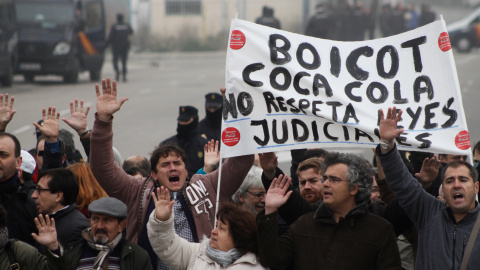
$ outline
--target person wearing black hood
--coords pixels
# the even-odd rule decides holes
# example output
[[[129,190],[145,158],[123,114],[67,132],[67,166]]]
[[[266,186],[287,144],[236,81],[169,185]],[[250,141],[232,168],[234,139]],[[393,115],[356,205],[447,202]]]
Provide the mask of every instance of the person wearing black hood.
[[[179,111],[179,115],[177,125],[177,134],[161,142],[160,145],[169,144],[177,145],[184,150],[187,155],[187,168],[189,177],[192,177],[199,169],[203,167],[204,163],[203,152],[204,154],[204,146],[208,143],[207,139],[200,135],[197,128],[199,122],[198,109],[192,106],[180,106]]]
[[[209,93],[205,95],[205,110],[206,114],[205,118],[200,121],[198,125],[198,133],[200,134],[209,141],[211,140],[220,141],[221,129],[222,122],[223,102],[223,97],[218,93]]]
[[[274,17],[274,9],[267,6],[264,6],[262,10],[262,16],[256,19],[255,23],[266,26],[278,29],[281,29],[281,25],[279,20],[278,19]]]

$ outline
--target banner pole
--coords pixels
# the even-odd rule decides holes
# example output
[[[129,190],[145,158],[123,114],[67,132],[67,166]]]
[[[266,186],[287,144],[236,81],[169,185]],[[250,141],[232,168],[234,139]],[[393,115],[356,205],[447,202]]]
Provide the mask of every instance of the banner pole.
[[[216,200],[215,219],[214,228],[216,227],[217,219],[217,214],[219,205],[219,201],[221,184],[222,168],[222,164],[223,158],[222,151],[220,151],[219,171],[218,175],[217,195]]]

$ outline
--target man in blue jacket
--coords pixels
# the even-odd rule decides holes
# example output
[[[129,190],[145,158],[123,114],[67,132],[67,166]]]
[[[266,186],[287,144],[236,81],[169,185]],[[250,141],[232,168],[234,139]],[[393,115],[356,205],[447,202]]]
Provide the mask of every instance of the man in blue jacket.
[[[474,167],[463,161],[457,161],[447,164],[441,173],[442,189],[446,203],[444,203],[427,193],[413,176],[409,173],[400,156],[395,146],[394,140],[402,133],[404,129],[397,129],[397,124],[401,117],[402,111],[396,112],[396,108],[389,108],[386,117],[381,110],[380,134],[381,142],[376,150],[386,176],[386,181],[399,202],[418,230],[418,246],[415,269],[459,269],[462,262],[462,258],[480,209],[474,197],[479,191],[478,173]],[[480,256],[471,256],[468,262],[467,269],[478,269],[480,262]],[[472,250],[472,254],[480,254],[480,241],[477,237]],[[435,166],[436,160],[434,156],[433,158],[424,160],[424,165]]]

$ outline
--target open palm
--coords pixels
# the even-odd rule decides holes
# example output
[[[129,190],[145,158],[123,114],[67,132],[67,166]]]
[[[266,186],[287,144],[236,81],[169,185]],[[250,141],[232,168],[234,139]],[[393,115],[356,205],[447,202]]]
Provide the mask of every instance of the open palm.
[[[35,218],[35,223],[39,233],[38,234],[32,233],[32,237],[39,243],[46,246],[49,250],[54,250],[58,249],[58,245],[57,234],[55,226],[55,222],[53,218],[51,218],[46,214],[45,219],[41,213],[38,218]]]
[[[156,193],[152,191],[152,197],[154,201],[155,207],[155,211],[156,217],[158,220],[165,221],[169,219],[171,215],[172,211],[173,205],[176,201],[170,201],[170,193],[168,189],[162,186],[161,188],[157,188]]]
[[[265,204],[266,214],[269,214],[278,210],[282,205],[286,203],[292,192],[293,191],[287,191],[289,186],[291,182],[291,178],[286,175],[281,175],[277,178],[274,178],[267,192],[265,199]]]
[[[119,101],[117,101],[117,86],[116,81],[111,82],[109,78],[102,80],[102,94],[97,83],[95,86],[97,98],[97,112],[99,116],[106,116],[110,118],[116,112],[120,109],[124,102],[128,100],[128,98],[123,98]]]

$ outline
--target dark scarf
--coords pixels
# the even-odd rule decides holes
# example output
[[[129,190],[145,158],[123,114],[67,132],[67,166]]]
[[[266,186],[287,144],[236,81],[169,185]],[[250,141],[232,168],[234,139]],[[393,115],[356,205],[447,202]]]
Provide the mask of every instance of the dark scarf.
[[[220,127],[222,123],[223,110],[223,106],[213,112],[210,112],[207,108],[206,111],[206,117],[205,117],[209,123],[212,127]]]
[[[15,170],[15,173],[10,177],[2,181],[0,181],[0,187],[13,186],[18,185],[19,183],[18,176],[18,172],[19,171]]]
[[[195,131],[198,125],[198,118],[194,118],[194,120],[190,123],[186,125],[182,125],[179,123],[177,123],[177,137],[180,138],[187,138],[191,136]]]

